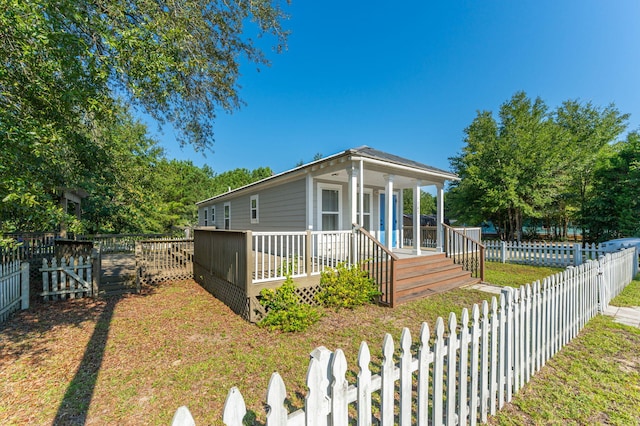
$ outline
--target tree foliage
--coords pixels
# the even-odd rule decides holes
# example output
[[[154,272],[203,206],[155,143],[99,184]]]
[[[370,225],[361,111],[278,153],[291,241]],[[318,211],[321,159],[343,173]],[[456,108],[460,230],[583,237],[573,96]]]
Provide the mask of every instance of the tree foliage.
[[[71,0],[0,0],[0,174],[0,219],[3,230],[52,230],[64,221],[80,231],[82,225],[64,213],[58,204],[60,188],[83,188],[93,196],[87,205],[88,220],[83,224],[87,230],[148,230],[162,228],[193,212],[193,207],[176,206],[189,200],[175,191],[179,181],[172,185],[162,176],[176,177],[188,185],[194,181],[205,182],[212,172],[177,163],[168,164],[157,145],[147,137],[145,128],[131,119],[131,108],[142,109],[161,122],[170,122],[176,130],[180,143],[191,143],[199,152],[211,148],[213,141],[213,124],[218,111],[231,111],[240,106],[238,79],[240,62],[269,63],[255,41],[255,36],[268,36],[278,50],[283,47],[287,36],[280,23],[285,17],[277,1],[229,2],[214,0],[183,0],[160,2],[140,0],[79,2]],[[163,205],[163,200],[174,200],[174,207]],[[205,190],[196,185],[193,192],[203,194]],[[167,174],[155,173],[162,168]]]
[[[617,143],[613,148],[613,153],[608,158],[601,162],[594,173],[593,196],[589,200],[583,216],[586,227],[588,231],[587,238],[592,241],[603,241],[614,238],[631,236],[640,237],[640,131],[629,132],[625,141]]]
[[[429,193],[422,191],[420,193],[420,214],[425,215],[436,214],[436,198]],[[410,189],[405,189],[403,195],[403,213],[408,214],[413,214],[413,191]]]
[[[461,154],[450,159],[452,167],[463,180],[452,185],[449,199],[450,207],[456,217],[470,223],[492,222],[503,239],[522,239],[524,221],[553,222],[565,230],[570,219],[579,221],[589,199],[594,168],[600,154],[625,128],[628,115],[621,115],[613,105],[600,109],[590,103],[582,104],[576,101],[566,101],[555,111],[550,111],[542,98],[531,99],[522,91],[500,106],[497,121],[489,111],[480,111],[465,132],[465,145]]]

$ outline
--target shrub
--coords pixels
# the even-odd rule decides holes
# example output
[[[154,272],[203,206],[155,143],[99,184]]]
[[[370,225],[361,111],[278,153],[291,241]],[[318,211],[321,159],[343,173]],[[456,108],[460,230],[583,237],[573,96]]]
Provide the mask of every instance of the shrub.
[[[323,306],[339,308],[352,308],[373,302],[375,298],[381,294],[374,280],[370,278],[368,272],[362,269],[361,264],[356,264],[349,266],[344,263],[339,263],[336,269],[327,269],[321,273],[320,290],[315,297]]]
[[[260,292],[261,298],[260,302],[266,311],[266,315],[259,323],[260,326],[273,330],[277,329],[287,332],[305,331],[310,326],[316,323],[320,319],[320,314],[317,309],[309,305],[302,303],[295,291],[295,286],[291,277],[287,277],[286,281],[281,286],[276,289],[264,289]]]

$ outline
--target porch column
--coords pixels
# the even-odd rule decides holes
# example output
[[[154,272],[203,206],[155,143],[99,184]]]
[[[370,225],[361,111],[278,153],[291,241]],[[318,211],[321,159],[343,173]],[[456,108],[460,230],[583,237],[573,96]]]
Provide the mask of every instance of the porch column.
[[[350,210],[350,218],[349,229],[351,229],[351,225],[358,222],[357,211],[357,194],[358,174],[358,170],[354,167],[347,167],[348,181],[349,190]]]
[[[314,198],[313,185],[313,179],[311,175],[307,173],[306,180],[307,204],[306,208],[307,212],[307,230],[313,230],[313,202]]]
[[[360,212],[358,224],[363,227],[364,223],[364,164],[363,159],[360,159],[359,164],[359,177],[358,181],[359,187],[359,210]],[[370,200],[371,204],[374,200]]]
[[[393,231],[393,183],[394,175],[385,175],[386,184],[385,191],[386,191],[385,204],[385,218],[386,222],[385,227],[385,244],[387,248],[391,250],[393,246],[393,241],[392,237]]]
[[[413,191],[413,230],[414,252],[417,256],[421,254],[421,233],[420,202],[421,188],[420,186],[421,182],[417,181]]]
[[[437,226],[436,237],[436,252],[443,252],[444,242],[444,231],[443,227],[444,219],[444,184],[436,184],[437,194],[436,193],[437,215],[437,221],[436,228]]]

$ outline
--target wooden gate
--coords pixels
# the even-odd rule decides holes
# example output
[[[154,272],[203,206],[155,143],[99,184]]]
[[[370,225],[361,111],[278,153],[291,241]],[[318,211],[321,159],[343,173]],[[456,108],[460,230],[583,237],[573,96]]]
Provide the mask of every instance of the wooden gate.
[[[51,300],[72,299],[78,297],[86,297],[94,295],[94,281],[92,272],[92,261],[91,257],[83,258],[82,256],[77,259],[71,257],[67,259],[63,258],[59,259],[53,258],[50,263],[44,258],[41,270],[42,274],[43,288],[41,295],[45,300]],[[95,271],[99,274],[100,271]]]

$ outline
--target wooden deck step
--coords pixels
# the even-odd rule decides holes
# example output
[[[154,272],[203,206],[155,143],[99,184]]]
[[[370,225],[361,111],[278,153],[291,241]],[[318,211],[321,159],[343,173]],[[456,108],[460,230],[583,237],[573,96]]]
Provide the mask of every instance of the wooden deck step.
[[[395,305],[422,298],[456,288],[480,282],[480,279],[472,278],[470,272],[463,270],[462,266],[454,264],[451,259],[443,255],[438,255],[414,257],[401,259],[397,261],[395,272]]]

